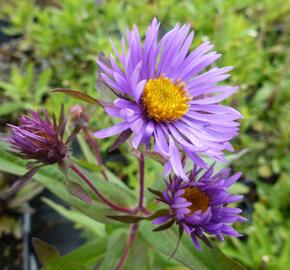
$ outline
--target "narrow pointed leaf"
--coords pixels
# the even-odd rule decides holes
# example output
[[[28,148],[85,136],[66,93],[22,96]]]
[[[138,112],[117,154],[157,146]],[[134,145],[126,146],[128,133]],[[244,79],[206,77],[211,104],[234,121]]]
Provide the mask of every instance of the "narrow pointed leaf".
[[[90,96],[86,94],[76,90],[71,89],[55,88],[57,89],[53,89],[52,92],[61,93],[63,93],[67,95],[76,99],[81,100],[94,105],[98,105],[104,107],[105,104],[101,101]]]
[[[163,216],[168,215],[170,214],[168,209],[161,209],[157,211],[148,217],[144,218],[147,220],[154,220],[156,218]]]
[[[12,196],[14,194],[23,186],[35,175],[41,166],[38,166],[31,168],[29,171],[19,178],[18,179],[10,188],[8,192],[8,196]]]
[[[131,136],[132,132],[132,130],[130,129],[126,129],[128,130],[123,131],[118,137],[114,143],[112,145],[109,150],[109,152],[110,152],[116,149],[122,144]]]
[[[151,188],[148,188],[149,191],[153,194],[157,196],[162,198],[163,196],[162,192],[159,191]]]
[[[145,218],[143,217],[138,216],[122,215],[123,216],[120,215],[116,216],[118,215],[107,215],[107,217],[117,221],[130,224],[133,223],[137,223],[143,219]]]
[[[156,152],[152,151],[144,150],[146,151],[142,151],[143,154],[148,157],[158,162],[162,165],[164,165],[166,163],[166,159],[160,154]]]
[[[202,237],[197,235],[204,243],[205,244],[210,248],[214,248],[214,247],[209,239],[204,235]]]
[[[59,133],[61,137],[62,138],[63,138],[65,130],[66,124],[65,114],[64,111],[64,106],[62,102],[61,107],[61,109],[59,119]]]
[[[155,232],[157,232],[165,230],[169,228],[174,224],[175,220],[173,219],[172,219],[171,220],[164,224],[158,227],[153,230]]]
[[[79,125],[75,127],[66,140],[65,144],[69,144],[77,135],[81,129],[81,125],[80,127]]]
[[[88,193],[85,190],[81,185],[77,183],[72,181],[68,181],[67,186],[67,190],[68,188],[69,193],[77,197],[84,202],[88,204],[91,204],[92,202],[92,200]]]
[[[33,238],[32,240],[32,244],[37,256],[37,257],[39,260],[44,266],[53,264],[59,260],[60,256],[59,252],[52,246],[37,238]]]

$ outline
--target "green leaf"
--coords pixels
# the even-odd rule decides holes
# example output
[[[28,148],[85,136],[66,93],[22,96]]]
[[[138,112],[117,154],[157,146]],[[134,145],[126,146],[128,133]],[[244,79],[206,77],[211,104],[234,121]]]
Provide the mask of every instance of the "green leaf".
[[[167,162],[166,161],[162,155],[156,152],[147,150],[141,150],[142,152],[145,156],[150,158],[158,162],[162,165],[163,165]]]
[[[158,210],[154,213],[151,215],[147,217],[138,216],[128,215],[110,215],[106,216],[114,220],[125,223],[129,224],[133,223],[137,223],[142,220],[146,219],[147,220],[152,220],[156,218],[162,216],[170,214],[168,209],[161,209],[159,210]]]
[[[96,159],[91,149],[91,148],[86,141],[84,137],[80,132],[77,136],[77,138],[83,153],[85,158],[86,158],[87,162],[91,163],[95,165],[96,165]]]
[[[98,238],[79,247],[68,253],[61,258],[61,262],[79,263],[86,266],[95,266],[97,261],[101,259],[104,255],[106,250],[108,238],[106,237],[101,237],[103,238]]]
[[[24,206],[26,202],[33,198],[43,190],[44,188],[42,185],[37,182],[32,181],[30,182],[29,182],[20,189],[13,198],[9,200],[9,208],[13,208],[20,207]]]
[[[111,218],[112,219],[120,222],[129,224],[133,223],[137,223],[143,219],[145,218],[143,217],[138,216],[122,215],[108,215],[107,217]]]
[[[76,99],[81,100],[94,105],[98,105],[103,107],[103,106],[102,102],[82,92],[76,90],[68,89],[56,88],[58,89],[53,89],[52,92],[58,93],[62,93],[67,95],[71,97]]]
[[[73,161],[78,165],[79,165],[85,169],[95,173],[98,172],[100,172],[100,166],[94,163],[86,161],[87,160],[82,160],[74,158],[72,158]]]
[[[8,192],[8,196],[12,196],[15,193],[22,187],[29,182],[32,178],[38,171],[41,166],[37,166],[33,167],[23,175],[18,178],[9,189]]]
[[[172,258],[192,270],[213,270],[211,269],[220,270],[246,270],[235,262],[224,255],[218,247],[210,248],[205,245],[206,244],[201,243],[202,249],[201,251],[197,251],[191,240],[189,236],[185,234],[181,241],[178,249],[176,253]],[[153,225],[148,222],[142,222],[140,225],[140,230],[144,238],[151,244],[153,248],[165,254],[169,257],[173,252],[179,237],[176,229],[172,228],[168,230],[160,232],[153,232]]]
[[[249,191],[249,187],[242,183],[238,182],[235,183],[235,184],[230,187],[229,191],[230,193],[239,195],[242,194],[247,194]]]
[[[85,267],[86,266],[81,265],[78,263],[73,263],[67,262],[63,263],[61,260],[59,263],[59,269],[62,270],[89,270],[89,268]]]
[[[140,231],[137,235],[129,252],[129,254],[125,264],[124,267],[125,270],[130,270],[134,269],[143,270],[149,270],[154,269],[156,268],[152,266],[153,260],[152,255],[151,248],[145,240],[140,234]]]
[[[106,251],[106,255],[104,259],[101,263],[98,269],[103,270],[114,269],[119,259],[122,255],[124,251],[124,248],[126,244],[127,240],[127,235],[128,231],[124,228],[120,228],[120,229],[115,230],[110,237]]]
[[[21,109],[26,106],[22,103],[16,102],[7,102],[3,104],[1,104],[0,109],[0,116],[2,116],[10,114],[15,111],[17,111]]]
[[[146,220],[153,220],[157,218],[165,215],[169,215],[170,214],[169,209],[160,209],[158,210],[151,215],[147,217],[146,216]]]
[[[58,267],[58,263],[60,256],[59,252],[52,246],[37,238],[33,238],[32,240],[32,244],[37,255],[37,257],[44,267],[44,269],[53,269],[53,267],[57,267],[54,269],[59,269]]]
[[[127,207],[133,206],[136,202],[136,194],[135,194],[125,185],[119,180],[115,182],[111,181],[111,179],[110,175],[108,175],[109,181],[104,181],[101,175],[100,174],[92,173],[88,171],[85,171],[86,176],[90,179],[100,192],[102,192],[106,197],[110,199],[114,202],[119,204],[123,206],[129,206]],[[93,196],[93,193],[90,194]]]
[[[131,135],[133,131],[130,129],[128,129],[122,132],[121,133],[115,141],[111,146],[109,150],[107,151],[110,152],[116,149],[128,139]]]
[[[110,219],[105,216],[107,215],[115,215],[117,212],[113,211],[99,202],[95,201],[90,205],[85,203],[74,196],[68,193],[66,186],[66,179],[58,169],[54,166],[50,166],[41,168],[39,172],[32,178],[42,184],[54,194],[82,213],[94,219],[94,220],[106,223],[113,223]],[[9,153],[0,149],[0,169],[1,171],[17,175],[23,175],[27,170],[25,167],[26,162],[24,160],[20,159]]]
[[[162,198],[163,196],[162,192],[151,188],[147,188],[149,191],[150,192],[158,197]]]
[[[161,225],[158,227],[153,229],[154,232],[157,232],[169,229],[174,223],[175,221],[176,220],[172,219],[170,220],[166,223]]]
[[[75,196],[81,200],[88,204],[90,204],[92,203],[92,199],[91,198],[88,194],[80,184],[72,181],[68,181],[67,186],[67,190],[68,188],[69,193]]]
[[[46,198],[43,198],[43,201],[51,207],[61,215],[70,220],[74,222],[77,226],[77,227],[84,228],[89,231],[99,236],[104,236],[105,234],[105,228],[104,224],[101,223],[96,221],[89,217],[75,210],[70,210],[62,206],[57,204],[50,200]]]
[[[45,70],[40,74],[38,79],[35,84],[35,100],[37,103],[41,103],[41,100],[44,94],[47,92],[50,79],[51,79],[53,73],[52,69],[48,68]]]

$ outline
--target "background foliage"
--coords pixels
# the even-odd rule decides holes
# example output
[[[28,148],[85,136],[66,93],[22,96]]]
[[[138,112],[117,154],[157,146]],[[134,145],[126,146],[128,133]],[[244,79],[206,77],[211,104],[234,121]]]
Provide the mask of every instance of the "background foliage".
[[[250,222],[237,227],[246,234],[242,239],[228,240],[219,246],[225,253],[239,261],[248,269],[270,269],[285,270],[289,265],[290,243],[289,235],[290,221],[289,214],[290,136],[290,70],[290,2],[283,0],[250,0],[204,1],[200,0],[128,1],[110,0],[106,1],[78,0],[47,1],[17,0],[6,1],[0,0],[0,19],[10,23],[0,30],[15,38],[1,45],[0,50],[1,65],[0,70],[0,103],[1,129],[5,131],[5,123],[17,121],[17,115],[32,107],[36,109],[44,106],[53,112],[64,99],[67,110],[75,102],[68,98],[48,93],[49,89],[56,87],[67,87],[84,91],[96,97],[111,98],[102,91],[103,85],[97,80],[97,87],[100,91],[95,91],[96,77],[96,68],[95,59],[101,53],[107,54],[110,50],[109,36],[119,45],[120,37],[127,27],[137,23],[142,35],[154,15],[162,22],[162,31],[166,31],[177,23],[190,23],[195,31],[195,39],[193,47],[205,40],[210,40],[223,56],[218,62],[219,66],[231,65],[235,67],[228,83],[240,85],[240,91],[227,101],[245,116],[241,121],[241,134],[233,143],[239,154],[229,157],[231,166],[236,170],[243,172],[244,178],[236,187],[236,191],[247,194],[243,205]],[[112,141],[108,139],[100,145],[107,166],[131,188],[135,186],[136,164],[134,157],[123,158],[127,151],[126,147],[121,148],[121,153],[107,155],[106,151]],[[77,224],[88,234],[96,235],[95,243],[89,242],[87,246],[94,245],[106,248],[109,234],[108,249],[125,236],[123,229],[113,230],[107,225],[105,229],[92,218],[91,223]],[[90,123],[92,130],[108,127],[110,121],[99,108],[90,106],[86,108],[93,116]],[[154,162],[147,162],[147,173],[146,180],[148,186],[160,180],[161,176]],[[100,248],[100,254],[95,253],[87,265],[105,256],[100,269],[109,269],[114,255],[106,254]],[[73,221],[79,220],[80,213],[75,210],[64,209],[46,200],[51,207]],[[92,162],[91,154],[83,142],[82,150],[87,162]],[[163,269],[168,266],[162,255],[156,265]],[[152,253],[144,254],[144,261],[152,264]]]

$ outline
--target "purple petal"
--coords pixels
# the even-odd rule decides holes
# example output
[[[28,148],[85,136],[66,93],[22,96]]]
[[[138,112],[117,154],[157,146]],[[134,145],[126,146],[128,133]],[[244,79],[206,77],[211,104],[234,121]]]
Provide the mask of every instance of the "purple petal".
[[[130,127],[130,124],[127,122],[122,122],[106,129],[101,130],[94,133],[94,136],[98,138],[104,138],[112,136],[122,132]]]

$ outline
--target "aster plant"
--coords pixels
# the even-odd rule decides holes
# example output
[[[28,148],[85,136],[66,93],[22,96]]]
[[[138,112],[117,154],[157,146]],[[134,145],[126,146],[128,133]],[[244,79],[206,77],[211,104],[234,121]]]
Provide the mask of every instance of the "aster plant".
[[[217,261],[217,269],[243,269],[235,263],[227,260],[212,242],[211,238],[224,240],[224,236],[239,237],[239,233],[232,227],[233,223],[246,221],[240,214],[242,210],[229,204],[242,201],[242,196],[230,194],[229,189],[240,177],[240,173],[230,175],[230,169],[215,170],[215,162],[209,168],[204,160],[205,156],[216,161],[225,161],[224,151],[234,151],[229,141],[238,134],[238,119],[242,116],[231,107],[221,105],[220,102],[235,92],[237,87],[216,84],[229,77],[230,67],[220,68],[210,67],[221,55],[211,51],[212,46],[209,42],[205,42],[191,52],[190,49],[194,35],[189,25],[177,25],[158,40],[159,22],[154,18],[142,42],[136,26],[122,39],[122,52],[118,51],[112,43],[116,57],[110,55],[110,59],[98,60],[102,79],[115,96],[114,102],[110,102],[96,99],[76,90],[59,88],[52,90],[101,107],[113,118],[121,118],[120,122],[106,129],[95,131],[89,129],[90,116],[81,105],[77,105],[71,108],[69,125],[66,124],[63,107],[58,122],[45,111],[41,114],[36,112],[31,112],[31,116],[21,116],[18,126],[10,125],[11,133],[9,141],[13,151],[28,162],[29,171],[11,189],[15,191],[36,173],[42,166],[58,164],[65,178],[65,188],[70,195],[76,197],[88,206],[95,200],[111,212],[106,212],[104,222],[118,222],[130,224],[127,243],[121,256],[112,269],[123,269],[140,231],[145,230],[143,224],[150,224],[152,231],[143,233],[144,238],[150,233],[157,234],[169,230],[177,236],[175,240],[176,248],[170,249],[171,241],[162,251],[174,258],[184,232],[192,241],[192,253],[202,254],[205,249],[205,255],[196,255],[191,261],[193,265],[183,263],[192,269],[197,269],[202,265],[208,269]],[[115,149],[128,140],[129,144],[128,152],[138,159],[138,195],[134,206],[115,201],[110,192],[114,187],[116,197],[123,192],[120,185],[116,188],[101,158],[99,139],[120,134],[109,149]],[[92,166],[78,161],[72,156],[70,144],[79,132],[84,138],[95,157],[100,179],[96,182],[92,181]],[[163,184],[164,188],[145,190],[145,158],[157,158],[162,165],[164,171],[162,179],[155,179]],[[164,239],[150,238],[157,246],[171,238],[169,233]],[[145,196],[154,193],[154,205],[146,204]],[[34,241],[37,251],[44,243]],[[82,205],[79,209],[86,212],[86,208]],[[208,255],[213,258],[208,262]],[[77,182],[72,178],[77,177]],[[129,189],[126,194],[131,194]]]

